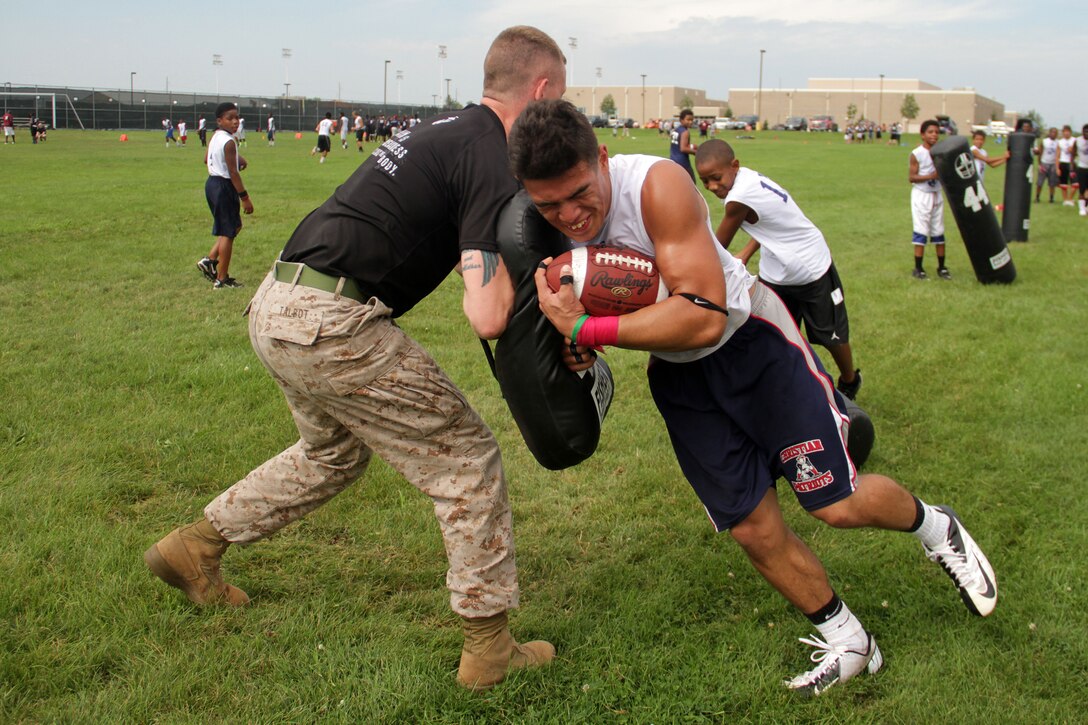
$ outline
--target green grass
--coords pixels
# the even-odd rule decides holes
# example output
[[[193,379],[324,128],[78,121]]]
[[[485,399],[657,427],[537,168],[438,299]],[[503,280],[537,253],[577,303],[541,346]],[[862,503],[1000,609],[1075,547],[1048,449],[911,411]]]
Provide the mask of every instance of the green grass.
[[[463,691],[452,681],[460,646],[459,623],[447,608],[442,542],[427,499],[378,461],[355,487],[269,541],[227,552],[225,572],[255,599],[244,611],[198,610],[147,572],[140,553],[174,526],[196,517],[207,500],[296,439],[283,399],[250,350],[241,311],[297,222],[350,174],[363,155],[335,149],[324,166],[307,156],[313,140],[284,134],[274,150],[252,138],[245,175],[256,207],[236,245],[232,272],[248,289],[213,292],[192,265],[211,245],[200,147],[164,149],[159,134],[57,132],[43,145],[2,148],[3,198],[0,216],[0,566],[0,722],[926,722],[1072,722],[1081,720],[1088,683],[1088,625],[1084,571],[1088,514],[1078,462],[1086,447],[1084,292],[1087,273],[1084,220],[1060,204],[1033,207],[1031,242],[1011,247],[1019,278],[1011,287],[978,285],[949,214],[951,283],[912,281],[907,146],[845,145],[834,135],[771,133],[734,143],[741,161],[783,185],[827,235],[847,290],[856,358],[866,378],[859,400],[875,421],[878,441],[866,469],[888,473],[931,502],[955,506],[997,569],[1002,599],[992,618],[968,616],[944,574],[925,559],[913,537],[882,532],[830,530],[804,514],[785,491],[786,517],[826,564],[837,589],[878,638],[888,660],[884,672],[850,682],[815,702],[798,703],[779,683],[806,666],[808,624],[760,579],[728,536],[715,535],[675,463],[664,429],[646,392],[641,352],[609,351],[618,389],[597,456],[571,471],[541,470],[523,446],[461,311],[456,278],[403,319],[403,326],[431,351],[493,427],[502,444],[515,513],[523,607],[511,617],[516,636],[555,641],[561,658],[551,669],[519,674],[484,697]],[[631,139],[603,137],[613,152],[666,153],[667,142],[648,130]],[[1003,169],[986,173],[992,198],[1001,197]]]

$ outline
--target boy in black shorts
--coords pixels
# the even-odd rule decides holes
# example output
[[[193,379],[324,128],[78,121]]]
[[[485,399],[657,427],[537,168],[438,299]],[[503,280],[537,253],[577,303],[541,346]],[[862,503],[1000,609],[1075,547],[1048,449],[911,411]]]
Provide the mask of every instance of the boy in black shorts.
[[[234,103],[226,102],[216,107],[216,120],[218,127],[209,142],[206,162],[209,174],[205,188],[207,201],[213,217],[212,234],[217,238],[209,253],[195,265],[213,283],[215,289],[238,288],[244,286],[228,274],[234,239],[242,228],[240,208],[247,214],[252,214],[254,209],[239,172],[246,167],[246,160],[238,154],[237,143],[234,136],[239,124],[238,108]]]

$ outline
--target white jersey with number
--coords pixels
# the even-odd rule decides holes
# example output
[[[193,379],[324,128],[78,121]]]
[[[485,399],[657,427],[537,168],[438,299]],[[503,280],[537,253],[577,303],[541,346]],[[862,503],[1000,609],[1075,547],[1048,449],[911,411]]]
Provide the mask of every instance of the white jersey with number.
[[[655,163],[676,163],[666,158],[646,155],[618,155],[609,159],[612,194],[611,206],[601,234],[588,244],[605,244],[633,249],[651,257],[655,257],[655,249],[644,223],[641,206],[642,190],[646,176]],[[735,257],[715,243],[715,248],[721,264],[726,286],[728,317],[726,329],[720,341],[711,347],[675,352],[653,352],[655,356],[671,362],[688,362],[707,356],[722,346],[728,339],[749,317],[751,310],[750,289],[756,280]],[[707,210],[707,230],[711,240],[715,239]]]
[[[1082,137],[1076,137],[1074,146],[1075,150],[1075,163],[1077,168],[1082,169],[1088,169],[1088,138]]]
[[[913,150],[912,154],[918,162],[918,175],[923,176],[933,174],[936,172],[935,166],[931,155],[930,150],[921,145]],[[939,193],[941,189],[940,181],[935,178],[921,182],[914,182],[913,186],[923,192],[935,193]]]
[[[235,142],[234,136],[223,129],[217,129],[208,143],[207,158],[207,166],[209,175],[230,178],[230,172],[225,157],[225,148],[227,144]]]
[[[759,218],[756,223],[742,222],[741,228],[761,245],[759,268],[760,277],[769,282],[781,285],[801,285],[817,280],[826,273],[831,264],[832,257],[823,234],[804,214],[791,196],[781,187],[752,169],[742,167],[738,171],[734,184],[723,203],[737,202],[753,210]]]
[[[1056,163],[1058,150],[1058,140],[1045,137],[1042,141],[1042,152],[1040,156],[1040,164],[1047,165],[1052,165]]]
[[[1075,142],[1075,138],[1064,138],[1064,137],[1057,140],[1060,163],[1072,163],[1072,149]]]
[[[329,136],[334,125],[334,122],[330,119],[327,118],[320,121],[318,127],[318,136]]]

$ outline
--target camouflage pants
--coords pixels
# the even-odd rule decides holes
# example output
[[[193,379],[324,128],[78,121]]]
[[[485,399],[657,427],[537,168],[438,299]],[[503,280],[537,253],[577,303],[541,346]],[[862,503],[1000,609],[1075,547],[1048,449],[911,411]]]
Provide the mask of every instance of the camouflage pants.
[[[256,353],[284,393],[301,437],[297,443],[262,465],[213,500],[203,513],[229,542],[249,543],[267,536],[322,505],[363,474],[374,451],[433,501],[449,564],[446,581],[455,613],[482,618],[517,606],[518,597],[510,505],[497,440],[434,360],[390,319],[390,310],[375,298],[364,304],[311,288],[274,281],[269,274],[254,296],[249,319],[250,338]]]

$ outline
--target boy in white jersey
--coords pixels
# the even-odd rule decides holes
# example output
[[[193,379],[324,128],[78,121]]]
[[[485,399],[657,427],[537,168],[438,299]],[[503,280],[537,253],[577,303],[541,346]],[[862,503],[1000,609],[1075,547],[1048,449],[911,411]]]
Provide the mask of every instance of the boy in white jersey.
[[[827,347],[840,371],[836,387],[844,396],[854,399],[861,385],[860,369],[854,369],[849,337],[849,322],[841,283],[824,236],[800,209],[791,195],[774,182],[751,169],[742,167],[729,143],[716,139],[700,144],[695,156],[696,170],[703,185],[724,202],[725,214],[716,231],[717,241],[727,249],[738,231],[742,229],[752,238],[737,256],[745,266],[756,250],[762,248],[759,265],[759,278],[779,295],[799,327],[803,319],[809,343]]]
[[[335,130],[336,122],[332,120],[332,116],[331,112],[326,112],[325,118],[321,119],[315,128],[315,132],[319,135],[317,144],[311,152],[312,157],[316,152],[321,154],[319,163],[324,163],[331,148],[331,134]]]
[[[1082,127],[1082,135],[1074,140],[1073,151],[1075,172],[1080,194],[1078,201],[1079,212],[1080,216],[1088,216],[1088,123]]]
[[[364,123],[363,118],[358,111],[353,111],[353,128],[355,136],[357,148],[359,152],[363,152]]]
[[[1059,182],[1063,191],[1063,206],[1074,206],[1073,198],[1074,194],[1072,168],[1074,140],[1072,134],[1071,125],[1063,125],[1061,136],[1057,141],[1058,153]]]
[[[1039,165],[1036,186],[1035,202],[1040,203],[1040,195],[1045,180],[1049,186],[1049,202],[1054,204],[1054,197],[1055,189],[1058,185],[1057,160],[1057,150],[1058,130],[1055,126],[1048,130],[1047,136],[1041,139],[1039,144],[1033,148],[1033,153],[1039,157]]]
[[[773,484],[780,475],[788,478],[801,504],[815,517],[837,528],[874,527],[915,532],[929,557],[949,572],[970,612],[985,617],[996,605],[996,585],[991,567],[950,508],[924,505],[890,478],[874,474],[857,475],[844,446],[848,422],[843,403],[781,301],[715,241],[705,200],[679,167],[668,159],[637,155],[608,157],[585,116],[566,100],[531,103],[510,130],[510,165],[543,217],[574,245],[619,244],[654,256],[672,295],[663,301],[620,317],[589,317],[572,291],[569,264],[560,271],[566,279],[554,293],[545,278],[546,259],[535,276],[540,309],[566,340],[562,355],[572,371],[591,367],[590,347],[610,345],[653,352],[648,369],[649,387],[665,422],[679,463],[718,531],[728,530],[758,570],[788,601],[806,614],[824,637],[801,640],[815,647],[814,668],[784,683],[791,689],[813,696],[862,672],[879,670],[883,659],[873,637],[834,592],[817,557],[786,525]]]
[[[939,140],[939,123],[932,119],[923,122],[921,129],[921,144],[912,151],[909,161],[909,180],[912,184],[911,201],[915,269],[912,273],[914,278],[921,280],[929,279],[922,267],[926,243],[933,242],[938,260],[937,274],[942,279],[951,279],[951,275],[945,264],[945,240],[943,214],[944,208],[941,187],[930,150]]]
[[[986,139],[986,133],[981,130],[975,130],[972,135],[972,141],[971,152],[974,159],[977,174],[980,181],[984,178],[985,169],[987,166],[996,167],[1005,164],[1011,156],[1010,152],[1006,151],[1003,155],[991,158],[983,147]]]
[[[339,129],[342,148],[343,150],[347,150],[348,146],[347,138],[348,130],[348,118],[343,112],[339,121]]]
[[[216,108],[217,129],[210,140],[206,160],[209,175],[205,187],[206,196],[213,218],[212,234],[217,238],[208,254],[195,264],[200,272],[214,284],[214,289],[237,288],[244,286],[229,275],[234,239],[241,230],[242,224],[239,208],[252,215],[254,208],[240,176],[240,171],[246,168],[246,160],[237,152],[237,142],[234,135],[237,131],[239,122],[238,109],[234,103],[224,102]]]

